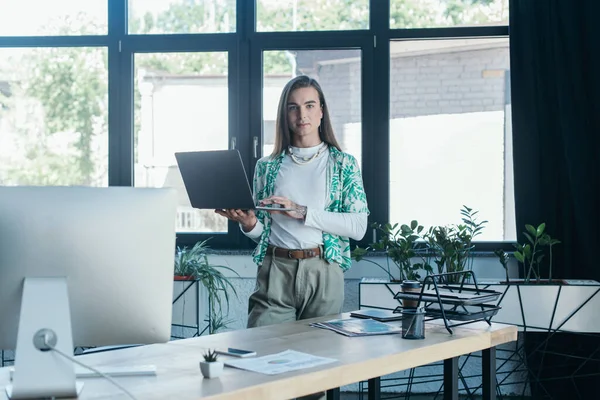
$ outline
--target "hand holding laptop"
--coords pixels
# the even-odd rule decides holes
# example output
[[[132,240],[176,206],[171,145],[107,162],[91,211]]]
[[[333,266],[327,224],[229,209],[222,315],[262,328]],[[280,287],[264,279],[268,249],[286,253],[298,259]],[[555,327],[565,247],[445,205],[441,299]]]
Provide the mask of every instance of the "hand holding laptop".
[[[257,209],[264,210],[271,213],[284,214],[295,219],[304,220],[306,216],[306,207],[298,205],[285,197],[275,196],[271,196],[271,197],[261,200]],[[257,223],[257,219],[253,210],[230,209],[216,209],[215,213],[241,224],[244,231],[247,232],[251,231]]]
[[[215,209],[215,213],[216,213],[233,221],[237,222],[242,225],[242,229],[246,232],[250,232],[258,222],[253,210],[227,209]]]

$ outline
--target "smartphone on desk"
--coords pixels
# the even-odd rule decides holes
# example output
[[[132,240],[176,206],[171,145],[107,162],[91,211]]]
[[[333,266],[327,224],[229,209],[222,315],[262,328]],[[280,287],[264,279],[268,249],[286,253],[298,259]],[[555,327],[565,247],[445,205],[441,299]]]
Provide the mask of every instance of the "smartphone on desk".
[[[255,356],[256,352],[255,351],[239,349],[235,348],[227,347],[229,348],[216,349],[215,352],[219,354],[232,356],[241,358]]]

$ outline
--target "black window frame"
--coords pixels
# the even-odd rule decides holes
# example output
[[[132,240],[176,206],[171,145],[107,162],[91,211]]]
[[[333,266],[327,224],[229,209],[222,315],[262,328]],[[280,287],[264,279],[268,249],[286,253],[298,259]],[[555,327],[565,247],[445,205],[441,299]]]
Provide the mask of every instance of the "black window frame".
[[[389,221],[389,153],[390,41],[461,38],[509,38],[509,25],[404,29],[390,29],[390,0],[369,0],[369,29],[346,31],[256,32],[256,0],[236,0],[236,31],[223,33],[159,34],[128,34],[128,0],[107,0],[108,16],[108,34],[89,36],[20,36],[0,37],[0,48],[21,47],[103,47],[108,49],[108,94],[109,186],[132,186],[134,177],[133,76],[134,67],[133,62],[135,53],[228,51],[229,113],[229,144],[234,137],[249,175],[253,174],[256,159],[253,153],[252,136],[259,136],[259,149],[262,149],[262,51],[282,50],[361,49],[362,95],[362,174],[371,212],[368,223]],[[228,233],[189,233],[177,235],[177,246],[187,246],[209,238],[211,247],[218,249],[252,249],[256,244],[244,236],[236,224],[228,222]],[[476,242],[476,249],[484,251],[498,248],[511,249],[513,243],[505,242]],[[363,240],[357,243],[365,245],[373,241],[374,233],[369,229]]]

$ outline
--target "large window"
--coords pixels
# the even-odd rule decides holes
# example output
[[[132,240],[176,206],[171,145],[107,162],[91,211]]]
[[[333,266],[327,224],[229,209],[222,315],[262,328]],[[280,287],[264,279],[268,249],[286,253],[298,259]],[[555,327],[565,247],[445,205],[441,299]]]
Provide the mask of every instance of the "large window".
[[[129,0],[129,32],[135,34],[176,34],[199,33],[219,33],[235,31],[236,21],[236,0],[197,0],[193,1],[185,0]]]
[[[369,29],[369,0],[257,0],[257,18],[256,23],[258,31],[309,31]]]
[[[0,50],[0,185],[71,185],[108,186],[108,170],[107,53],[105,48],[12,48]]]
[[[462,205],[475,209],[488,223],[479,239],[498,243],[515,239],[509,80],[508,0],[15,0],[0,0],[0,185],[56,185],[174,187],[179,191],[178,246],[211,238],[211,248],[251,248],[255,246],[235,225],[211,211],[192,209],[173,155],[177,151],[238,149],[250,179],[257,159],[273,151],[277,106],[284,84],[301,73],[316,78],[324,90],[336,136],[343,150],[355,156],[360,163],[370,210],[370,223],[405,223],[416,218],[425,227],[459,222]]]
[[[464,205],[479,211],[479,217],[489,221],[482,233],[480,240],[499,241],[515,239],[513,186],[511,170],[505,167],[512,159],[512,149],[507,139],[511,136],[507,87],[509,72],[508,39],[467,39],[462,40],[408,41],[393,41],[390,45],[390,203],[390,219],[394,222],[406,223],[416,218],[424,226],[443,225],[460,221],[460,208]]]
[[[492,25],[507,24],[509,0],[390,0],[390,25],[391,29],[400,28],[422,28],[456,26]]]
[[[107,31],[107,0],[87,0],[83,1],[65,0],[0,0],[0,36],[35,36],[74,35],[105,35]]]
[[[136,90],[135,95],[135,187],[172,187],[177,189],[179,196],[177,227],[178,232],[227,232],[227,220],[210,210],[199,210],[192,208],[174,156],[175,151],[223,150],[228,148],[228,82],[227,53],[152,53],[135,55]]]

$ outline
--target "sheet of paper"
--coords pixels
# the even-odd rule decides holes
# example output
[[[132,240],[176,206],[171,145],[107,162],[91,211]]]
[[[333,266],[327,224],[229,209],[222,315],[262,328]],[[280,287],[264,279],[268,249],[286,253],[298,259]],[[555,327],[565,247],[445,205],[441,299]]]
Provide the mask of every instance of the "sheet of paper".
[[[226,360],[225,365],[237,368],[265,374],[269,375],[273,375],[301,369],[309,368],[338,361],[335,359],[320,357],[292,350],[287,350],[279,353],[260,357],[254,357],[231,360]]]

